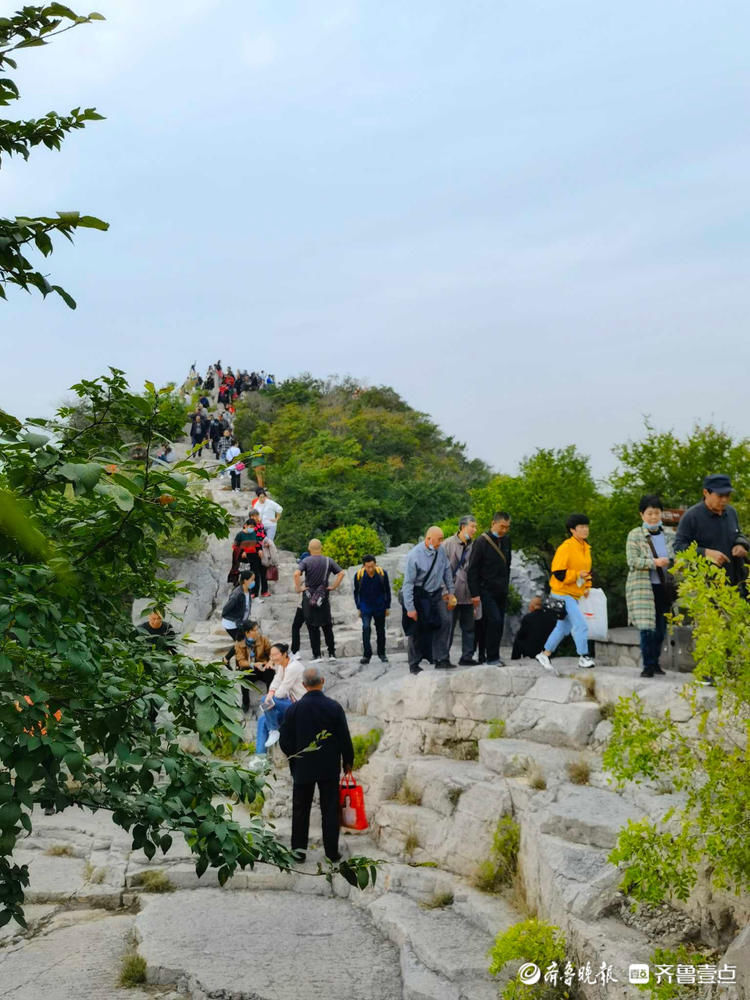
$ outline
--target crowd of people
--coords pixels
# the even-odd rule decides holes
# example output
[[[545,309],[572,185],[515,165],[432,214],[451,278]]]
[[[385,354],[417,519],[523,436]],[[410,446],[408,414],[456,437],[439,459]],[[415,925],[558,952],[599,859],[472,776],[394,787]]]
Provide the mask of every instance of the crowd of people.
[[[314,787],[319,786],[325,856],[338,861],[338,783],[340,771],[351,773],[353,751],[343,708],[323,693],[321,634],[330,660],[337,659],[330,595],[344,584],[345,570],[325,552],[320,539],[312,538],[294,570],[294,591],[302,597],[291,626],[290,642],[271,642],[252,615],[252,605],[270,597],[269,580],[278,579],[278,556],[274,540],[284,508],[259,484],[249,513],[234,538],[228,580],[234,587],[222,609],[222,624],[233,641],[223,660],[230,667],[233,659],[242,675],[240,684],[243,713],[251,710],[251,686],[265,689],[257,708],[256,753],[262,757],[277,742],[290,758],[294,786],[292,846],[304,859]],[[504,667],[500,652],[509,594],[512,559],[511,513],[497,510],[483,532],[471,513],[460,518],[457,531],[446,539],[441,528],[433,525],[407,555],[399,601],[410,674],[421,674],[425,660],[439,670],[484,663]],[[695,544],[700,555],[725,570],[731,583],[744,591],[750,542],[740,529],[736,510],[729,503],[733,485],[726,474],[705,477],[702,499],[683,514],[676,531],[663,523],[663,504],[658,494],[643,495],[638,508],[639,520],[624,540],[628,571],[626,590],[629,622],[639,629],[643,678],[664,674],[659,662],[669,613],[676,597],[672,568],[676,554]],[[580,604],[591,592],[595,567],[589,542],[590,523],[586,513],[571,513],[551,564],[548,593],[534,596],[513,640],[512,659],[533,658],[548,672],[558,673],[552,657],[567,636],[574,643],[579,668],[594,669],[586,619]],[[206,441],[228,467],[240,452],[233,437],[231,404],[242,391],[257,391],[266,384],[257,373],[233,375],[216,362],[198,388],[223,391],[224,413],[213,415],[204,429],[204,399],[190,421],[194,444]],[[369,553],[354,574],[352,597],[362,623],[362,664],[371,663],[373,624],[376,656],[388,665],[386,623],[394,599],[388,574]],[[141,627],[148,640],[175,649],[175,631],[156,611]],[[307,665],[299,659],[303,625],[307,628],[312,656]],[[324,730],[332,735],[314,755],[300,753]],[[451,650],[457,629],[460,633],[460,659],[452,663]],[[239,488],[239,468],[234,466],[232,488]]]

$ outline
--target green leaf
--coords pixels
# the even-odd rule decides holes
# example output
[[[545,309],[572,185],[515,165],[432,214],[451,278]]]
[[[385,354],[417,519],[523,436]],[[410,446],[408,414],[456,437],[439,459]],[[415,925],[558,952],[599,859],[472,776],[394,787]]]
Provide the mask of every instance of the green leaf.
[[[73,482],[84,491],[91,491],[97,484],[104,471],[102,466],[97,463],[65,463],[59,469],[60,475]]]
[[[208,859],[206,855],[200,857],[196,865],[196,874],[198,878],[202,877],[206,870],[208,866]]]
[[[94,488],[94,492],[99,495],[111,497],[121,511],[127,512],[133,509],[135,499],[133,493],[119,484],[107,480],[98,483]]]
[[[80,228],[85,228],[96,229],[102,231],[107,231],[109,228],[109,224],[93,216],[80,216],[77,221],[77,226]]]
[[[200,733],[207,733],[213,730],[218,723],[219,719],[218,713],[210,703],[201,703],[198,707],[196,714],[196,724]]]

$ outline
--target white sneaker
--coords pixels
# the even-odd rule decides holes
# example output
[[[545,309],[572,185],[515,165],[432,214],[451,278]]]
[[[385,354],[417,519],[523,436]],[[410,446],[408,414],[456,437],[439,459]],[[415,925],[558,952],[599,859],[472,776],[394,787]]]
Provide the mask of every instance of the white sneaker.
[[[578,666],[581,668],[595,668],[595,660],[588,655],[584,655],[579,657]]]
[[[329,662],[333,662],[337,661],[337,658],[335,654],[331,654],[329,653],[327,657],[327,658]]]
[[[316,664],[322,662],[322,657],[314,657],[316,658],[312,658],[309,662],[311,664]]]
[[[277,730],[271,730],[268,735],[266,742],[266,748],[274,746],[279,741],[280,737],[280,732]]]
[[[535,658],[538,663],[546,670],[557,676],[558,672],[552,663],[548,655],[541,651]]]

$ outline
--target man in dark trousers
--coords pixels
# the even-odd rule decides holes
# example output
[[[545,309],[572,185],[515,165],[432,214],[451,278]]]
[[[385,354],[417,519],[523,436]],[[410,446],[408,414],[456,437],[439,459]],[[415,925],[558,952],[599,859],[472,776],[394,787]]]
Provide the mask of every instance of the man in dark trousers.
[[[541,596],[535,596],[530,600],[528,613],[522,617],[519,629],[515,637],[512,652],[512,659],[535,658],[537,654],[543,651],[546,640],[556,625],[557,620],[554,612],[544,610]]]
[[[503,632],[510,577],[511,557],[511,546],[508,534],[510,527],[510,515],[504,512],[496,512],[493,516],[490,530],[482,534],[474,543],[467,577],[471,598],[480,597],[485,631],[486,651],[486,661],[488,665],[504,666],[500,656],[500,645]]]
[[[374,555],[365,555],[361,569],[354,576],[354,599],[362,622],[363,644],[363,655],[359,663],[364,665],[369,664],[372,656],[371,635],[371,622],[375,622],[377,649],[377,654],[382,663],[388,663],[386,651],[385,618],[390,614],[391,590],[387,572],[378,565]]]
[[[353,747],[344,710],[339,703],[322,694],[324,679],[317,666],[307,666],[303,674],[303,684],[307,693],[286,711],[280,729],[280,747],[288,757],[293,780],[292,849],[298,852],[299,860],[305,860],[308,843],[310,813],[315,786],[318,785],[322,822],[323,843],[326,858],[334,862],[341,860],[338,846],[339,832],[339,783],[342,766],[345,774],[351,774],[354,757]],[[318,743],[318,749],[305,753],[301,753],[313,742]],[[322,739],[317,738],[324,731],[331,734]]]

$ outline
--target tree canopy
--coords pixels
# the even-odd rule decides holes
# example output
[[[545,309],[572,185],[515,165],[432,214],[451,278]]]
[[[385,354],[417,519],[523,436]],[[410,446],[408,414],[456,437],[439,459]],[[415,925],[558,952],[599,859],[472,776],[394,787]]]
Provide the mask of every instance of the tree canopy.
[[[265,475],[271,492],[282,500],[285,509],[279,532],[280,544],[301,551],[311,536],[322,535],[342,525],[371,525],[393,545],[414,539],[434,520],[440,520],[457,509],[468,508],[470,487],[486,482],[489,473],[483,462],[467,460],[464,446],[442,433],[432,420],[410,407],[392,388],[382,386],[369,388],[351,379],[322,381],[305,374],[259,393],[248,394],[239,405],[235,429],[244,450],[259,442],[274,448]]]
[[[71,309],[76,307],[75,299],[60,286],[49,282],[47,277],[30,259],[30,250],[34,249],[47,258],[53,251],[53,235],[61,235],[72,241],[72,233],[81,228],[107,230],[108,224],[93,216],[73,211],[58,211],[55,215],[35,216],[26,215],[0,219],[0,298],[7,298],[6,285],[15,285],[29,292],[34,288],[45,297],[51,292],[57,293]],[[15,82],[7,75],[8,71],[17,69],[15,54],[27,48],[47,45],[51,39],[74,27],[105,19],[95,11],[82,17],[60,2],[42,6],[26,6],[11,16],[0,19],[0,106],[7,106],[20,99],[20,92]],[[51,111],[36,119],[20,120],[0,119],[0,166],[10,156],[21,156],[27,161],[33,148],[41,145],[51,150],[59,150],[64,139],[69,133],[103,117],[93,108],[82,109],[78,107],[64,115]]]
[[[53,420],[34,420],[25,425],[0,410],[0,879],[0,926],[13,917],[20,921],[28,870],[12,862],[17,841],[32,828],[32,807],[107,809],[116,823],[133,834],[133,846],[152,858],[157,850],[168,851],[175,831],[184,835],[195,856],[197,874],[214,867],[222,885],[236,869],[263,860],[287,869],[294,860],[258,818],[244,829],[232,814],[232,802],[253,802],[263,785],[263,776],[241,766],[185,751],[182,736],[191,732],[206,740],[218,726],[240,737],[235,673],[151,645],[131,621],[132,600],[144,597],[149,606],[163,608],[181,587],[162,576],[159,542],[179,530],[186,538],[204,532],[224,537],[228,531],[228,514],[194,487],[211,474],[188,460],[168,465],[153,459],[156,444],[171,438],[186,418],[168,387],[157,389],[148,382],[144,394],[131,393],[121,371],[112,369],[110,375],[73,386],[80,403],[63,408]],[[367,885],[369,868],[351,859],[338,868],[348,880]]]

